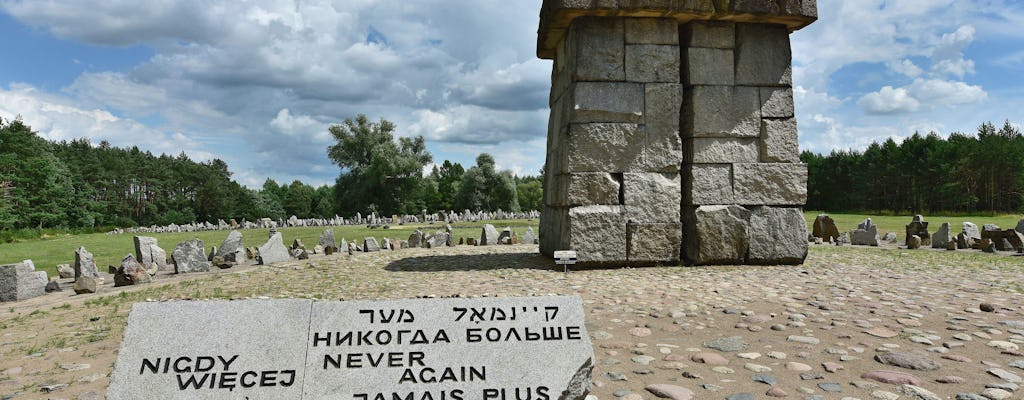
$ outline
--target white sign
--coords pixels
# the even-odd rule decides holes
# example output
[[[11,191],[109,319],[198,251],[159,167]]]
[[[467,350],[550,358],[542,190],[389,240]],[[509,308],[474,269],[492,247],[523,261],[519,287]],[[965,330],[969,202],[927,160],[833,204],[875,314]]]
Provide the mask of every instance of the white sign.
[[[566,250],[564,251],[555,251],[554,256],[556,265],[572,265],[576,264],[577,260],[577,251]]]

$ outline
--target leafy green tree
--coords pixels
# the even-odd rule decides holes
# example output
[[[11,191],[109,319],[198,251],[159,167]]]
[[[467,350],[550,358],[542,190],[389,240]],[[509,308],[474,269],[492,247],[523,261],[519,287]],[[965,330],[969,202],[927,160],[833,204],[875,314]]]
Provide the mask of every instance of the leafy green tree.
[[[334,210],[334,203],[333,188],[327,185],[322,185],[316,189],[313,198],[313,215],[325,218],[333,218]]]
[[[525,182],[517,184],[517,191],[519,204],[522,209],[527,210],[542,210],[543,192],[542,182],[538,179]]]
[[[307,218],[311,216],[313,200],[315,191],[314,189],[298,180],[294,180],[288,188],[283,204],[285,212],[289,216],[294,215],[303,218]]]
[[[4,206],[0,207],[0,220],[3,224],[0,228],[7,229],[68,226],[67,210],[71,209],[73,204],[70,174],[65,164],[52,153],[50,143],[41,138],[19,119],[11,121],[0,121],[0,184],[0,194],[4,199]]]
[[[383,119],[375,123],[369,121],[365,115],[360,114],[355,119],[347,118],[343,124],[330,126],[329,131],[337,143],[328,147],[328,156],[341,170],[335,185],[335,206],[338,211],[345,214],[375,210],[385,215],[417,212],[418,200],[414,195],[419,188],[423,167],[432,161],[432,157],[427,150],[422,136],[414,138],[399,137],[396,143],[394,135],[396,125]]]
[[[476,165],[465,172],[456,199],[456,203],[459,209],[486,210],[492,211],[500,209],[508,211],[520,211],[515,181],[510,171],[497,171],[494,158],[486,153],[481,153],[476,160]]]

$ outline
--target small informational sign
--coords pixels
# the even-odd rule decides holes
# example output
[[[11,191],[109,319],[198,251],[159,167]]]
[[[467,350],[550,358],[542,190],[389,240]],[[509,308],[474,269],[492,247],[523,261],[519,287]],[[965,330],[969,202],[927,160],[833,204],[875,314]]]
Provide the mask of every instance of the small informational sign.
[[[569,265],[575,265],[577,261],[577,251],[566,250],[564,251],[555,251],[554,253],[555,265],[562,265],[566,272]]]
[[[133,305],[106,399],[250,399],[439,400],[582,399],[589,391],[594,354],[584,324],[582,302],[578,297],[552,296],[547,297],[328,302],[308,300],[264,300],[144,303]]]

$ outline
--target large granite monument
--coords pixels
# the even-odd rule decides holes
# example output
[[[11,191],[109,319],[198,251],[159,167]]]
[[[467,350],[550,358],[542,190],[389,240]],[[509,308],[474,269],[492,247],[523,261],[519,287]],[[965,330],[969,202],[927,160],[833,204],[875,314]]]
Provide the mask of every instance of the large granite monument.
[[[540,18],[538,57],[554,60],[552,82],[540,248],[548,257],[556,250],[577,250],[581,263],[621,265],[685,261],[694,264],[724,263],[799,264],[807,255],[807,236],[801,208],[806,200],[807,169],[798,159],[797,130],[794,114],[789,34],[817,20],[816,0],[698,0],[603,1],[544,0]]]

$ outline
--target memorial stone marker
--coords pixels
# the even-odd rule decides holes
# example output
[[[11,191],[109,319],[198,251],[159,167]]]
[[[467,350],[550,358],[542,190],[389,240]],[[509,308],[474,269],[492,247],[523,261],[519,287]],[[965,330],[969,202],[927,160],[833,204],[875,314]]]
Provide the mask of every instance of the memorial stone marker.
[[[537,46],[537,57],[553,61],[543,207],[540,226],[540,251],[551,257],[554,251],[575,249],[581,263],[621,265],[685,261],[696,264],[722,263],[793,264],[802,262],[807,253],[806,224],[799,222],[806,199],[807,168],[799,160],[792,83],[790,33],[817,20],[816,0],[732,0],[685,2],[670,0],[628,1],[620,0],[594,1],[543,0]]]
[[[582,302],[578,297],[552,296],[544,297],[331,302],[307,300],[262,300],[193,302],[138,303],[133,306],[106,399],[252,399],[441,400],[584,399],[590,388],[593,352],[583,320]],[[239,340],[233,332],[245,332],[245,340]],[[155,331],[172,333],[167,335],[151,335]]]

